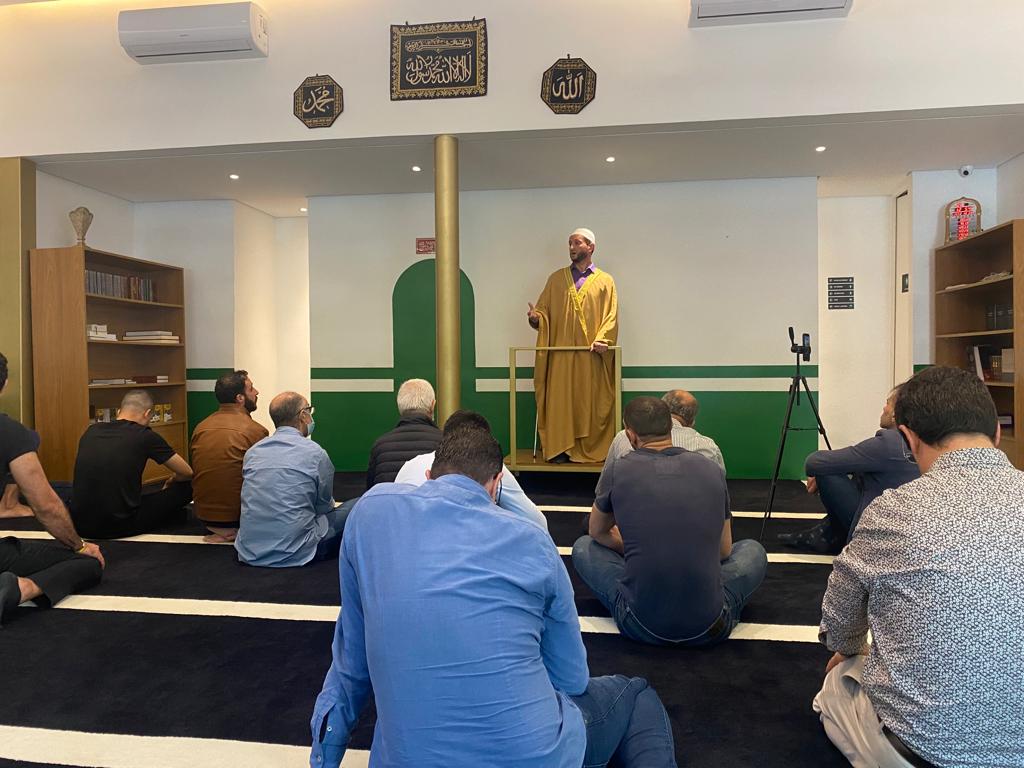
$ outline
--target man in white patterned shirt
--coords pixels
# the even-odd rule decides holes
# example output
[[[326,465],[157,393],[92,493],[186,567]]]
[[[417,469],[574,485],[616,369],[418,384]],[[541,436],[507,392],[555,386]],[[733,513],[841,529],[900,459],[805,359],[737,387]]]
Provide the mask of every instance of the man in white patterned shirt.
[[[867,507],[850,543],[835,561],[822,608],[821,639],[835,654],[827,665],[824,686],[813,702],[829,737],[855,767],[930,766],[964,768],[1024,765],[1024,659],[1019,636],[1024,624],[1024,594],[1020,580],[1024,566],[1024,477],[996,447],[1000,439],[995,407],[985,384],[969,371],[935,366],[919,373],[904,386],[895,404],[895,419],[922,471],[921,478],[885,492]]]
[[[668,406],[673,421],[671,434],[672,446],[701,454],[718,464],[724,472],[726,468],[721,450],[714,440],[698,432],[694,427],[699,406],[695,397],[686,390],[676,389],[668,392],[661,398]],[[624,429],[616,434],[609,449],[605,463],[606,467],[633,450]]]

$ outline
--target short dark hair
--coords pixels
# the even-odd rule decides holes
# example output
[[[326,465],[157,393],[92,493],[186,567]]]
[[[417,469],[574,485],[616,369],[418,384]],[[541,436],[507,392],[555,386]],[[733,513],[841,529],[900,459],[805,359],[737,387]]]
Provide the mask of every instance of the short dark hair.
[[[430,472],[433,479],[452,474],[464,475],[483,485],[500,472],[503,466],[503,458],[500,446],[495,438],[489,432],[473,428],[456,430],[444,435],[436,451]]]
[[[154,407],[154,401],[152,395],[147,391],[143,389],[131,389],[123,396],[119,410],[134,410],[140,412],[144,412],[150,410]]]
[[[444,436],[462,429],[473,429],[482,431],[491,434],[491,429],[488,421],[484,416],[474,411],[468,410],[457,410],[450,415],[444,424],[443,433]]]
[[[236,370],[222,374],[217,380],[214,387],[214,393],[218,403],[224,404],[228,404],[236,402],[236,396],[245,394],[245,381],[248,376],[248,372],[244,370]]]
[[[305,399],[302,395],[292,392],[286,392],[274,398],[270,403],[269,414],[276,428],[284,426],[295,426],[298,422],[300,413],[306,408],[303,404]]]
[[[919,372],[903,385],[895,402],[894,413],[897,425],[902,425],[917,434],[922,441],[931,446],[939,446],[952,436],[960,434],[980,434],[994,440],[997,426],[997,410],[987,387],[977,375],[964,369],[942,366],[932,366]]]
[[[631,400],[624,410],[623,419],[626,426],[636,433],[638,437],[645,439],[667,436],[671,433],[672,423],[669,408],[661,399],[649,396],[640,396]]]
[[[0,390],[4,387],[8,379],[8,359],[0,352]]]

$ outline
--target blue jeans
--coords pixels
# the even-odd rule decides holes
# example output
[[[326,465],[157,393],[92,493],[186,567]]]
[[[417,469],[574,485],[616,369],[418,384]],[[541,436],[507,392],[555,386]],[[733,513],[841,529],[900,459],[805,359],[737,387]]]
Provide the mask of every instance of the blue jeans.
[[[328,530],[324,538],[320,540],[313,558],[310,562],[317,562],[337,558],[339,551],[345,523],[349,514],[360,497],[356,497],[343,503],[331,512],[324,515],[328,523]]]
[[[570,697],[583,714],[587,742],[583,768],[599,768],[604,766],[615,756],[617,766],[624,768],[672,768],[676,766],[672,733],[665,708],[656,693],[643,678],[630,678],[620,675],[591,678],[585,693]]]
[[[636,641],[657,645],[705,646],[725,640],[739,621],[742,608],[763,581],[767,566],[767,556],[763,547],[754,540],[742,540],[735,543],[729,557],[720,564],[723,588],[723,607],[721,616],[704,632],[691,638],[664,638],[650,631],[635,614],[622,596],[619,586],[624,573],[624,556],[599,544],[589,536],[583,536],[574,544],[572,556],[574,568],[602,604],[610,611],[622,633]]]
[[[836,539],[849,542],[860,516],[859,512],[861,496],[861,490],[856,481],[844,474],[815,476],[821,501],[827,512]]]

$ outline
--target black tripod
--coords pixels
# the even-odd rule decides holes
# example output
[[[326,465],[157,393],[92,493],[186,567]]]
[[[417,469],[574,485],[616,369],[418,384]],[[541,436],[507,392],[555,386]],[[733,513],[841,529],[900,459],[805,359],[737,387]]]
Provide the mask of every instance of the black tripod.
[[[796,344],[793,327],[788,328],[791,345],[791,352],[796,355],[796,369],[790,383],[788,402],[775,464],[771,479],[769,494],[761,529],[759,541],[763,539],[767,522],[770,518],[786,443],[788,431],[816,431],[823,437],[827,447],[831,451],[831,446],[815,402],[805,376],[801,372],[801,357],[805,362],[810,360],[811,348],[809,334],[802,334],[802,344]],[[799,407],[801,386],[802,386],[816,420],[816,427],[796,427],[790,425],[794,403]]]

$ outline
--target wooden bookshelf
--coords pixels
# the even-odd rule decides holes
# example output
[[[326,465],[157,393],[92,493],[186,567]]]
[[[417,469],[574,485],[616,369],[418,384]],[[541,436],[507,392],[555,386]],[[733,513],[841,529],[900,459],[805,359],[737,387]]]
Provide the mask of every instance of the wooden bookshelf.
[[[121,340],[126,330],[167,330],[185,339],[184,274],[181,268],[127,257],[82,246],[30,250],[35,423],[42,439],[40,457],[50,481],[72,481],[78,441],[90,422],[90,408],[116,408],[125,392],[134,388],[150,390],[155,402],[172,404],[173,420],[152,425],[182,457],[187,455],[187,436],[185,344]],[[154,302],[86,292],[86,269],[117,275],[152,280]],[[91,380],[153,375],[169,375],[169,384],[89,385]],[[88,340],[86,329],[87,324],[105,324],[119,341]],[[161,480],[170,474],[162,467],[149,462],[142,477],[146,483]]]
[[[937,248],[934,255],[935,298],[934,315],[935,363],[968,368],[968,353],[974,345],[988,345],[995,355],[1005,349],[1024,350],[1024,322],[1008,323],[1009,327],[991,329],[987,316],[988,307],[999,304],[1012,306],[1014,319],[1024,313],[1024,280],[1017,277],[1024,274],[1024,218],[1007,222],[966,239]],[[1019,414],[1024,419],[1024,387],[1020,386],[1022,375],[1021,364],[1016,362],[1014,375],[986,382],[1000,414],[1013,414],[1015,424]],[[1024,455],[1015,438],[1015,428],[1003,428],[1001,447],[1017,468],[1024,468]],[[1007,271],[1011,275],[989,278],[992,274]]]

